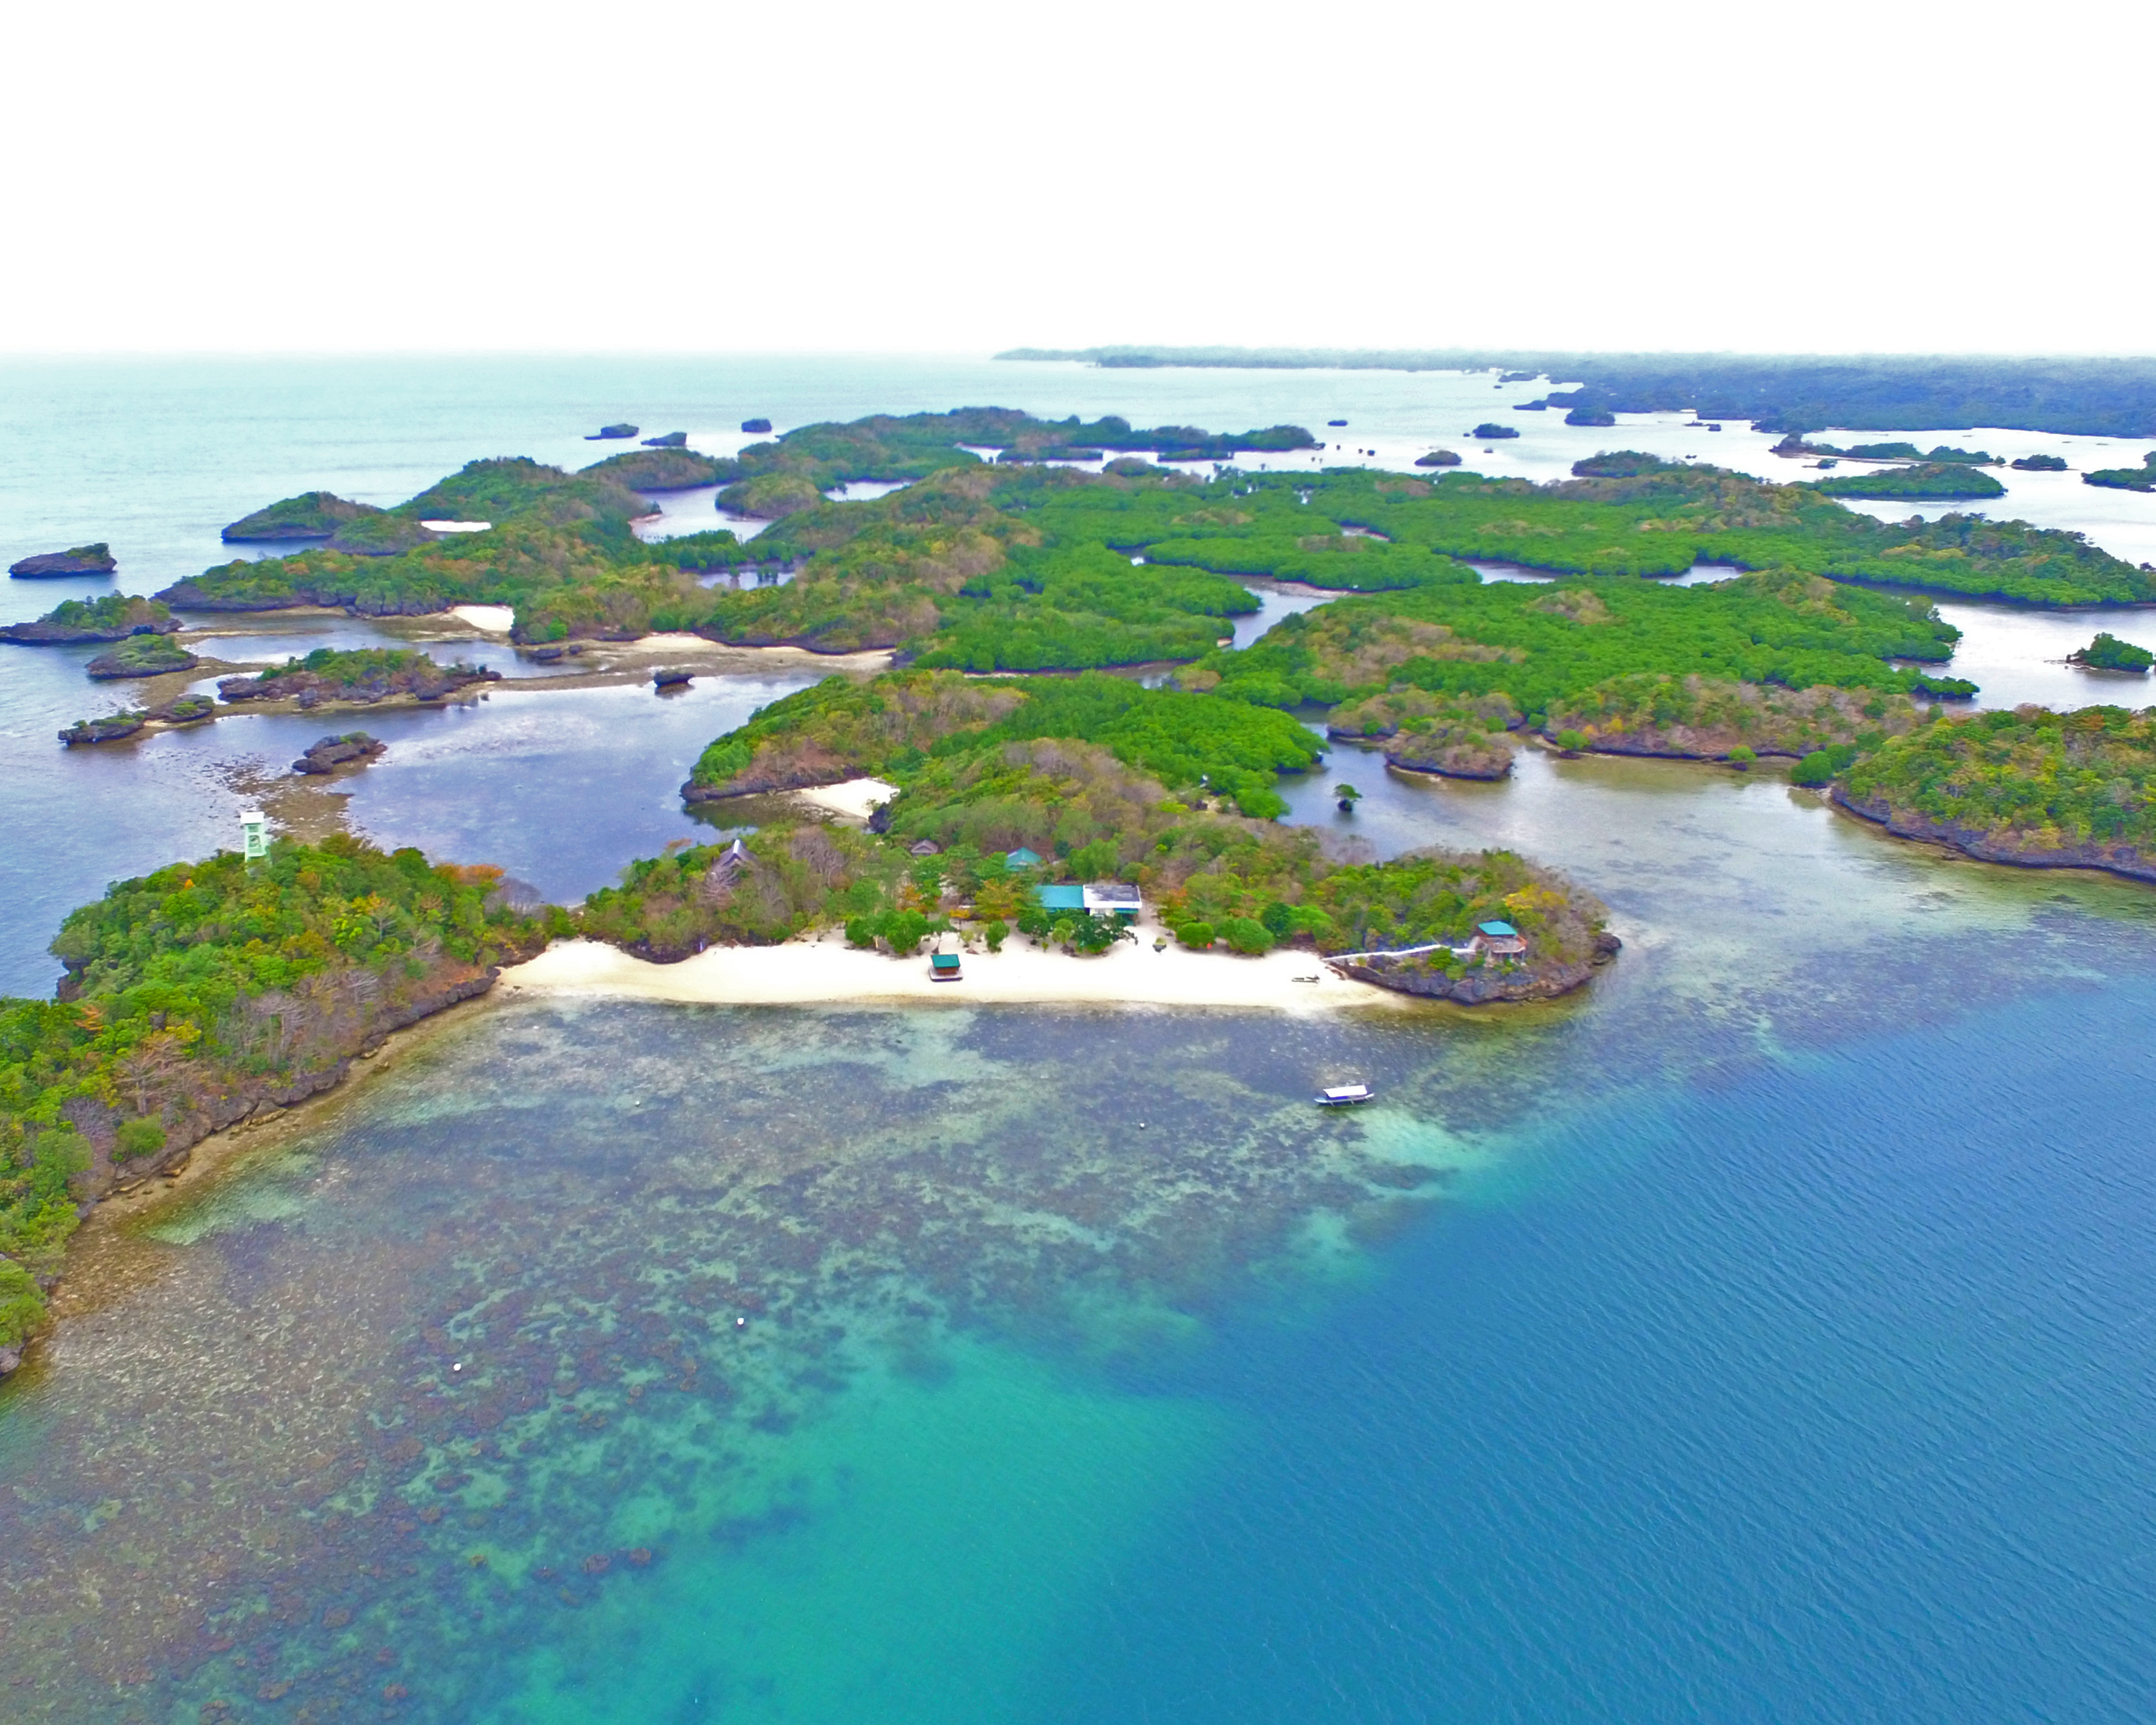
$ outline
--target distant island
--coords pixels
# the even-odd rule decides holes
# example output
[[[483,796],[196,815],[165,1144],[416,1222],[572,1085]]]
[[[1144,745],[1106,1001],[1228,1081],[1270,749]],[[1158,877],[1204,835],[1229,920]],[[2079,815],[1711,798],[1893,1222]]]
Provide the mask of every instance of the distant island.
[[[2099,436],[2156,436],[2156,358],[2002,357],[1986,356],[1780,356],[1634,354],[1512,350],[1350,350],[1123,346],[1075,349],[1015,348],[994,356],[1001,361],[1076,360],[1108,367],[1192,367],[1497,372],[1573,381],[1581,387],[1568,393],[1550,393],[1549,403],[1620,413],[1692,411],[1702,418],[1750,420],[1759,429],[1800,431],[1839,426],[1856,429],[1963,430],[1981,426]]]

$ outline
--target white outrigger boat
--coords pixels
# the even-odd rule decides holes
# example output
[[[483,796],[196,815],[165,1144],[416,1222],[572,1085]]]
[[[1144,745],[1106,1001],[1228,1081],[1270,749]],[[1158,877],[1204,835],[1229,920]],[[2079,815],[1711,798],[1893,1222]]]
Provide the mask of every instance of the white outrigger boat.
[[[1318,1105],[1329,1107],[1353,1106],[1374,1101],[1373,1093],[1366,1084],[1353,1084],[1326,1087],[1319,1091],[1315,1099]]]

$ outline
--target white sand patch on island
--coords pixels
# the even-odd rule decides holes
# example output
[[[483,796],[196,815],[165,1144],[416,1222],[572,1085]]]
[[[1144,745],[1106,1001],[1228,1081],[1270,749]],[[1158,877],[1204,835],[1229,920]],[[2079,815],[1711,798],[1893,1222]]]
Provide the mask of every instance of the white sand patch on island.
[[[1081,958],[1012,941],[1000,954],[967,952],[957,982],[934,982],[925,956],[899,959],[850,948],[835,933],[773,947],[716,947],[676,964],[653,964],[601,943],[581,941],[559,942],[536,958],[503,971],[497,992],[542,995],[609,996],[687,1004],[819,1005],[928,1000],[983,1004],[1083,1004],[1115,1006],[1228,1007],[1310,1014],[1358,1007],[1414,1008],[1414,999],[1336,975],[1306,952],[1276,952],[1256,958],[1121,942],[1106,955]]]
[[[798,799],[848,819],[865,823],[870,817],[876,804],[890,802],[900,793],[898,787],[868,776],[829,786],[810,788],[791,793]]]
[[[511,631],[516,619],[513,607],[495,605],[468,604],[451,607],[449,614],[482,633],[506,635]]]

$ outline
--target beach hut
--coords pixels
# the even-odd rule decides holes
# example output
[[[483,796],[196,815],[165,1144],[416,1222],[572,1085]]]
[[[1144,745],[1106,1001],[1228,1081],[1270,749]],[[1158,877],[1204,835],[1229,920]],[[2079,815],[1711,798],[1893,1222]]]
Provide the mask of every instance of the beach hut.
[[[1087,907],[1085,897],[1085,889],[1077,885],[1047,884],[1034,888],[1034,898],[1042,909],[1051,912],[1065,911],[1084,911]]]
[[[1470,945],[1486,957],[1517,957],[1527,952],[1527,942],[1512,925],[1502,920],[1479,923],[1476,937]]]
[[[932,979],[938,981],[958,980],[961,977],[960,941],[956,932],[947,931],[938,935],[933,942],[930,962]]]
[[[1039,854],[1028,848],[1020,847],[1006,853],[1004,859],[1007,868],[1012,870],[1035,868],[1040,865],[1043,860]]]
[[[1091,914],[1116,918],[1124,922],[1135,922],[1142,911],[1142,895],[1137,886],[1124,883],[1090,883],[1081,889],[1082,907]]]

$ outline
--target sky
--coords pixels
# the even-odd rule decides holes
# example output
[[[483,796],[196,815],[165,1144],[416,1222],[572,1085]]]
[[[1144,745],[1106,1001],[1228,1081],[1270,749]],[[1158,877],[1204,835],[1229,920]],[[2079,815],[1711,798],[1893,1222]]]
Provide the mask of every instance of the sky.
[[[1123,342],[1779,352],[2156,352],[2143,119],[2156,8],[2117,4],[1490,3],[1091,6],[493,3],[111,3],[17,9],[0,74],[8,167],[0,177],[0,352],[636,351],[958,352]]]

